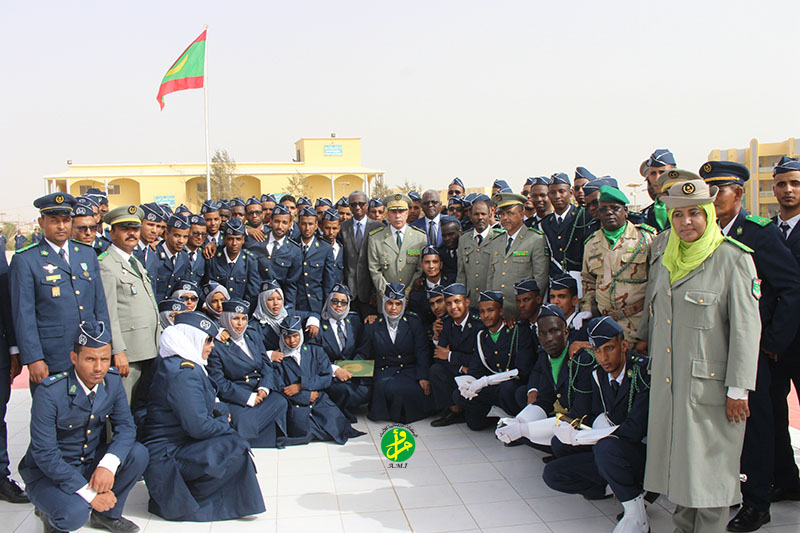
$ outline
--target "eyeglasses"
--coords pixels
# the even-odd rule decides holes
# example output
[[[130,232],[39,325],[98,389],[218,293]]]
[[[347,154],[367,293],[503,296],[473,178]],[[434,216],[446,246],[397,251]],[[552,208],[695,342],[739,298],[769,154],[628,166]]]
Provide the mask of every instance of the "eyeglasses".
[[[442,203],[439,201],[432,201],[432,200],[430,201],[422,202],[422,205],[427,206],[432,206]]]
[[[331,300],[331,304],[334,306],[345,306],[348,304],[348,300],[344,300],[333,298]]]
[[[98,226],[96,225],[82,225],[80,226],[74,226],[75,229],[81,232],[91,231],[94,232],[96,231]]]
[[[623,208],[623,206],[619,205],[614,205],[610,206],[606,206],[599,208],[598,212],[601,214],[605,214],[611,212],[616,213],[620,212]]]
[[[260,215],[264,212],[261,210],[252,210],[245,213],[249,216],[254,215]]]
[[[186,295],[181,297],[183,301],[194,302],[199,300],[200,299],[196,296]]]
[[[192,231],[191,234],[194,237],[198,237],[200,236],[205,237],[207,234],[207,232]]]
[[[360,206],[362,207],[368,203],[366,202],[350,202],[349,205],[352,206]]]

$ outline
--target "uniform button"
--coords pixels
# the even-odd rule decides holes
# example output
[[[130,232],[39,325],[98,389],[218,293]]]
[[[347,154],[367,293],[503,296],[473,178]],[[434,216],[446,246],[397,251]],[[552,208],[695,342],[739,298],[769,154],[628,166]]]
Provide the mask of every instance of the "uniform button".
[[[95,416],[93,413],[91,416],[90,414],[90,419],[94,419],[95,417]]]
[[[562,396],[560,393],[558,395],[557,393],[557,398],[559,398],[559,400]]]
[[[704,303],[704,300],[703,299],[699,299],[699,303],[702,303],[700,304]]]
[[[309,274],[307,272],[303,274],[306,276]]]
[[[560,234],[558,237],[557,235],[557,239],[561,239],[561,238]]]
[[[309,284],[308,283],[305,284],[308,288]]]
[[[85,448],[88,448],[88,445],[86,444],[85,443],[83,447]]]
[[[88,431],[87,429],[87,434],[91,434],[91,429],[89,429]]]
[[[712,377],[713,377],[717,374],[713,372],[709,375]]]
[[[669,347],[666,349],[667,353],[670,353],[671,351]]]
[[[668,325],[671,324],[671,320],[668,319],[667,322]]]
[[[307,264],[307,262],[303,262],[303,265],[306,266]]]
[[[84,461],[84,457],[81,457],[80,460],[83,461]]]
[[[79,306],[79,310],[83,310],[85,308],[83,306]]]
[[[70,425],[67,427],[71,429],[73,426],[74,425]]]
[[[72,276],[72,279],[75,280],[78,278],[76,276]]]
[[[232,277],[228,278],[232,281],[234,278]]]
[[[475,263],[475,264],[479,264],[480,262],[476,260]]]
[[[501,284],[501,288],[504,288],[506,286],[503,284]]]
[[[475,276],[477,279],[479,276],[479,274],[476,273]]]
[[[670,378],[666,378],[666,383],[670,383]]]
[[[79,295],[80,293],[79,289],[78,291],[77,289],[75,292],[76,295]]]
[[[504,260],[504,264],[507,264],[509,262],[506,260]]]

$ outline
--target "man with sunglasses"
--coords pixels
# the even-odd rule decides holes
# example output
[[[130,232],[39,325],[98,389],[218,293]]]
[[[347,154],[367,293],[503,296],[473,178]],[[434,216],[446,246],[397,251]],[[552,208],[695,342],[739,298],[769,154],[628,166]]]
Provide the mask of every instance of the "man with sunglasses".
[[[583,285],[583,294],[579,310],[589,312],[594,316],[609,316],[623,328],[626,339],[631,342],[635,339],[636,328],[643,312],[649,269],[650,245],[656,233],[655,229],[645,224],[637,225],[627,220],[629,201],[622,191],[610,185],[601,185],[597,213],[601,226],[586,242],[581,276]]]
[[[585,207],[585,197],[583,189],[584,185],[596,179],[596,176],[589,171],[584,167],[576,167],[573,184],[573,196],[576,202],[579,207]]]
[[[344,263],[343,280],[350,290],[353,297],[351,309],[357,312],[363,317],[369,314],[376,314],[372,283],[368,269],[367,254],[367,243],[370,232],[383,227],[382,224],[367,217],[367,203],[368,199],[366,193],[360,190],[356,190],[349,194],[348,203],[352,218],[342,222],[339,237],[343,245],[344,253]]]
[[[428,237],[428,244],[432,246],[438,247],[443,244],[442,238],[440,217],[442,209],[442,203],[438,191],[430,189],[424,192],[422,196],[422,208],[424,216],[409,224],[424,231]]]
[[[200,215],[191,215],[189,218],[190,227],[189,234],[185,249],[189,259],[189,267],[183,279],[199,284],[205,273],[205,258],[203,255],[203,247],[205,243],[207,235],[206,224],[204,217]]]
[[[80,197],[72,209],[72,218],[71,239],[94,247],[98,255],[107,248],[109,243],[103,247],[103,240],[96,237],[96,232],[97,226],[91,205]]]

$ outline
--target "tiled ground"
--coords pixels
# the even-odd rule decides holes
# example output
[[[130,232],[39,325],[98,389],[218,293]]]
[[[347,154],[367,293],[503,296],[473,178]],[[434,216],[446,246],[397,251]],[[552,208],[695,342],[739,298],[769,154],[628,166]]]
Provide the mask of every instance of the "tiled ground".
[[[412,425],[417,435],[417,448],[406,469],[389,469],[376,446],[383,425],[370,423],[362,416],[358,428],[369,433],[342,446],[320,443],[281,450],[254,450],[259,478],[268,511],[262,515],[248,519],[208,524],[166,522],[147,513],[147,493],[143,482],[134,488],[127,503],[125,515],[139,524],[146,533],[177,532],[205,533],[228,531],[237,533],[304,532],[453,531],[589,533],[611,531],[621,507],[613,498],[590,503],[579,496],[562,495],[547,488],[541,479],[542,454],[524,446],[505,449],[494,437],[492,431],[472,432],[462,425],[435,429],[426,421]],[[30,397],[26,389],[13,390],[7,419],[9,424],[9,450],[14,470],[27,446]],[[41,524],[30,505],[19,506],[0,502],[0,531],[40,532]],[[797,533],[800,529],[800,503],[783,503],[772,506],[772,523],[761,531]],[[670,512],[673,506],[663,498],[647,509],[653,533],[672,532]]]

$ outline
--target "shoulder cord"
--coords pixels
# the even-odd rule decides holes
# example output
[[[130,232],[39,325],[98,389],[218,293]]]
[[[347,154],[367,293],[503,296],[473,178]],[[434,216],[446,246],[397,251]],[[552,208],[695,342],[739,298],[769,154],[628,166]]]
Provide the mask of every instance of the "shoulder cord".
[[[577,367],[586,367],[593,366],[595,362],[594,357],[587,363],[583,363],[580,361],[579,354],[576,353],[574,357],[568,361],[569,378],[568,389],[568,403],[570,410],[572,407],[572,391],[581,394],[590,394],[592,390],[581,390],[576,388],[574,383],[577,376]]]

